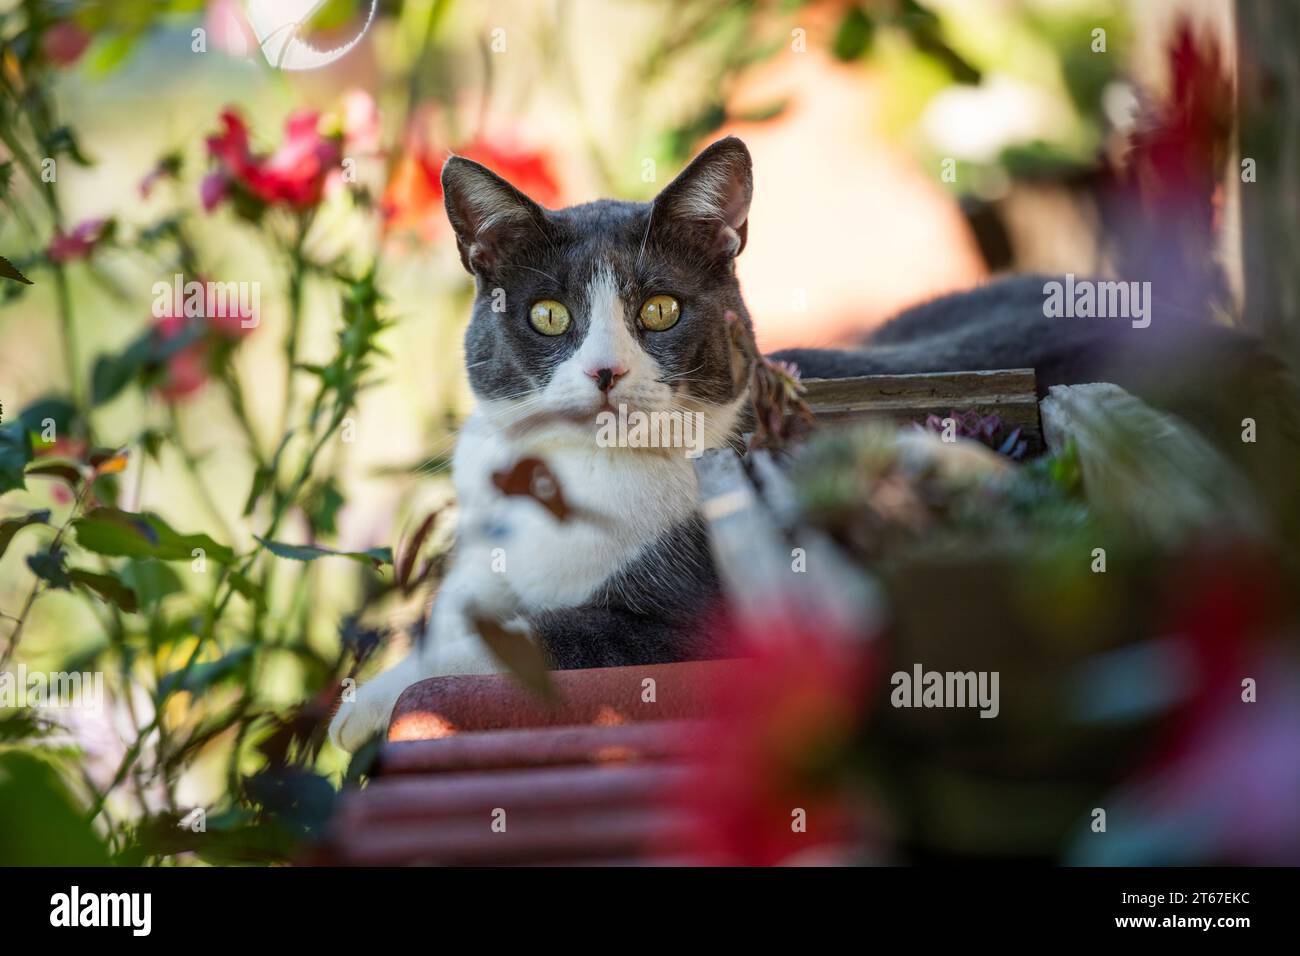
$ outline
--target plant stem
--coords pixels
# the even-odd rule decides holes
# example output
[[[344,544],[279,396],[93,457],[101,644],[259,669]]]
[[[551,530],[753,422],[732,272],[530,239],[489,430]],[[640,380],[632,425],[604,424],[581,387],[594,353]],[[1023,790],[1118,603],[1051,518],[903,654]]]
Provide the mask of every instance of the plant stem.
[[[207,484],[203,478],[198,460],[182,436],[180,420],[175,404],[168,402],[168,411],[176,446],[204,507],[221,528],[227,540],[233,543],[235,539],[234,531],[221,512]]]
[[[83,394],[79,372],[80,365],[76,346],[72,302],[65,269],[62,264],[54,263],[53,267],[65,371],[73,404],[79,410],[84,411]],[[88,421],[86,427],[88,432]]]
[[[279,432],[282,436],[287,430],[294,403],[294,384],[301,332],[305,271],[305,264],[302,253],[306,236],[311,220],[308,216],[299,218],[297,233],[290,255],[289,302],[289,327],[285,345],[286,363],[283,404]]]

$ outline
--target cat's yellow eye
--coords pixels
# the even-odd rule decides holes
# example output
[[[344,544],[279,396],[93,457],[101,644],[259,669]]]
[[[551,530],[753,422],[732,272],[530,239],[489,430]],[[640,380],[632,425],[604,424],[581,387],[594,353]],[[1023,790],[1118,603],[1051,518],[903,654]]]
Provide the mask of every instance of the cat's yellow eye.
[[[538,331],[549,336],[557,336],[563,334],[568,328],[570,324],[570,315],[567,307],[556,300],[539,300],[531,306],[529,317],[531,325]]]
[[[643,305],[640,311],[640,321],[645,328],[655,331],[667,330],[677,323],[680,316],[680,309],[678,301],[671,296],[661,294],[650,297]]]

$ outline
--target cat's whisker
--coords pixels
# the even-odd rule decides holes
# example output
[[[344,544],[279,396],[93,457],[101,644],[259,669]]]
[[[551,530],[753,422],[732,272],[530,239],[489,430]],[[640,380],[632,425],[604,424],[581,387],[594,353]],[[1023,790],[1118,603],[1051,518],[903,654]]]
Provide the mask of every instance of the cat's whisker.
[[[560,281],[554,276],[540,269],[525,265],[514,263],[504,263],[500,268],[511,268],[524,269],[541,275],[551,280],[557,287],[561,285]]]
[[[647,218],[647,224],[640,246],[636,261],[635,268],[639,270],[646,247],[653,221],[655,209],[655,203],[652,201]]]
[[[663,384],[669,384],[681,381],[687,380],[687,376],[689,376],[703,368],[704,364],[703,362],[693,368],[681,373],[676,373],[656,380]]]

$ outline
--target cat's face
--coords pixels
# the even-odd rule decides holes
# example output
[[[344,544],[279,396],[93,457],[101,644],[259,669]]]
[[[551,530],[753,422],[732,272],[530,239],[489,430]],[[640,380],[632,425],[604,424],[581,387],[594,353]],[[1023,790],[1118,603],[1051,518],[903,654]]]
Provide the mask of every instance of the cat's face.
[[[744,245],[752,181],[749,155],[741,141],[730,137],[711,145],[651,203],[603,201],[553,211],[544,209],[485,168],[460,156],[449,159],[442,173],[447,209],[465,266],[476,278],[476,297],[464,344],[470,383],[484,410],[503,424],[518,428],[540,419],[592,430],[598,415],[622,407],[632,412],[703,412],[711,445],[725,440],[734,428],[748,380],[748,366],[733,351],[725,314],[749,325],[732,262]]]

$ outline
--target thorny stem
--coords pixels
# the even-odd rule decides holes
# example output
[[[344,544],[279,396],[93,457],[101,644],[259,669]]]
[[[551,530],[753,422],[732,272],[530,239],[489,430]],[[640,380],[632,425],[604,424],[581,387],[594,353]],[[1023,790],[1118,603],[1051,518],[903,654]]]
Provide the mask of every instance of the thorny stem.
[[[0,653],[0,671],[6,666],[14,654],[22,635],[30,611],[38,595],[42,591],[43,580],[37,576],[17,618],[17,622],[10,635],[9,642],[4,651]],[[93,483],[93,477],[83,482],[67,518],[59,528],[47,549],[47,554],[54,554],[58,549],[68,529],[80,510]]]

